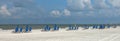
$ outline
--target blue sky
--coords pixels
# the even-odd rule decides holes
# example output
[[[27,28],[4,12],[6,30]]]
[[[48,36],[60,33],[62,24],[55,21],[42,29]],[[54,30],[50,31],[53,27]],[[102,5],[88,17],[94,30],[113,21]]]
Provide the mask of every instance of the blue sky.
[[[0,24],[103,24],[120,23],[120,18],[119,20],[120,14],[120,1],[118,0],[0,0]]]

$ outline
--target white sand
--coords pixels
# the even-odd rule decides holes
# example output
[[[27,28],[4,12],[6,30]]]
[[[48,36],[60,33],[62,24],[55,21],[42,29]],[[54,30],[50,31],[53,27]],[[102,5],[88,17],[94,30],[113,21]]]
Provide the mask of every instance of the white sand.
[[[0,31],[0,41],[120,41],[120,27],[116,28],[106,29],[101,30],[103,29],[100,30],[98,29],[93,29],[81,30],[81,29],[74,31],[67,31],[64,29],[59,30],[61,31],[56,31],[52,32],[54,31],[46,32],[42,32],[38,29],[39,30],[34,30],[30,33],[12,33],[13,30],[4,30]]]

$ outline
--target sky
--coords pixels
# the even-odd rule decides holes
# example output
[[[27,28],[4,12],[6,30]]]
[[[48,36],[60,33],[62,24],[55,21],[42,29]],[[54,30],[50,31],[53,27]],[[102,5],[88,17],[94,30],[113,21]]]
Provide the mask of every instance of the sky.
[[[111,24],[120,23],[120,17],[119,19],[120,15],[120,0],[0,0],[0,24]]]

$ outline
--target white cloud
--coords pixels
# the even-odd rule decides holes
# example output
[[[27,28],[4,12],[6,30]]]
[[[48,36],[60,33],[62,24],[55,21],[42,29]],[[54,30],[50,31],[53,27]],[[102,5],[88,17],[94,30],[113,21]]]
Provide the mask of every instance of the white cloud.
[[[100,9],[102,10],[89,11],[84,11],[76,12],[72,13],[76,16],[83,17],[97,17],[95,18],[102,17],[107,17],[105,18],[110,17],[119,17],[120,15],[120,9]]]
[[[120,4],[120,0],[67,0],[68,2],[67,7],[68,5],[67,9],[70,10],[71,13],[74,14],[77,16],[90,16],[103,17],[103,16],[106,17],[115,17],[120,16],[120,11],[119,13],[120,9],[120,5],[118,4]],[[75,13],[73,13],[73,12],[74,12]]]
[[[119,6],[120,2],[120,0],[67,0],[68,5],[67,3],[68,7],[68,9],[71,10],[87,10],[100,9],[105,9],[108,8],[106,9],[111,8],[116,8],[114,7],[120,8],[120,4]]]
[[[65,9],[64,8],[63,14],[66,16],[71,16],[71,12],[69,10]]]
[[[109,0],[108,3],[112,5],[114,7],[120,8],[120,0]]]
[[[46,13],[44,13],[45,9],[43,12],[43,7],[39,6],[34,2],[36,0],[1,0],[0,3],[0,18],[16,18],[14,19],[19,18],[17,19],[22,18],[40,18],[41,16],[44,17],[42,16]],[[42,9],[41,10],[41,8],[42,8]]]
[[[55,17],[57,17],[61,16],[61,14],[59,10],[53,10],[53,12],[52,10],[50,14]]]
[[[90,9],[94,9],[92,7],[91,0],[67,0],[68,2],[68,8],[70,9],[77,10],[81,10],[88,9],[86,10]]]
[[[71,12],[67,9],[65,9],[61,11],[59,10],[54,10],[49,13],[54,17],[58,17],[65,16],[71,16]]]
[[[104,0],[92,0],[93,2],[93,7],[96,9],[101,9],[110,8],[110,7],[106,2],[108,1]]]
[[[11,16],[12,15],[7,8],[7,5],[2,5],[0,8],[0,14],[4,16]]]

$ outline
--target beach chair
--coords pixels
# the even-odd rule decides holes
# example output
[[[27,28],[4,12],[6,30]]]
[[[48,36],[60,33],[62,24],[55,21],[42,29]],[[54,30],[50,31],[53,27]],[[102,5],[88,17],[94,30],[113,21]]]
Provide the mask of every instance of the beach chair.
[[[29,29],[28,24],[25,29],[25,32],[29,32]]]
[[[69,26],[69,29],[67,30],[73,30],[73,28],[70,24]]]
[[[23,28],[21,26],[20,28],[20,32],[23,32]]]
[[[78,30],[79,29],[76,25],[73,29],[74,30]]]
[[[103,29],[105,29],[105,25],[102,25]]]
[[[89,29],[89,26],[85,25],[83,27],[84,29],[83,30]]]
[[[56,25],[54,25],[53,31],[58,31],[59,29],[60,28]]]
[[[78,30],[79,29],[78,26],[75,25],[75,27],[73,27],[73,30]]]
[[[99,29],[102,29],[102,25],[101,26],[100,24]]]
[[[94,24],[93,29],[97,29],[98,27],[99,26],[95,25]]]
[[[72,30],[76,30],[76,27],[73,27]]]
[[[117,28],[117,25],[114,25],[113,28]]]
[[[105,25],[100,25],[99,29],[104,29],[105,27]]]
[[[110,28],[112,26],[108,25],[107,28]]]
[[[79,28],[77,25],[76,29],[78,30]]]
[[[68,30],[78,30],[78,27],[76,26],[74,27],[70,25],[69,26]]]
[[[15,29],[15,33],[17,33],[19,30],[18,25]]]
[[[29,31],[31,32],[32,31],[32,27],[29,27]]]
[[[47,24],[43,29],[42,31],[50,31],[50,28]]]

